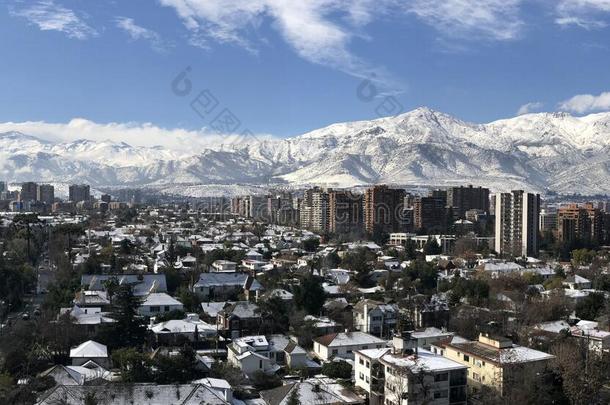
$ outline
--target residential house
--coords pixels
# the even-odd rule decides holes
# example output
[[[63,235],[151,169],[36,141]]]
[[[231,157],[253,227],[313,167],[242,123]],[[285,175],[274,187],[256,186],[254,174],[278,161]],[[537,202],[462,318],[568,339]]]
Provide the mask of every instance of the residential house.
[[[198,281],[193,286],[193,292],[197,293],[203,300],[222,300],[233,296],[235,297],[243,293],[249,300],[252,294],[256,297],[263,289],[262,285],[254,278],[246,273],[230,272],[224,273],[202,273]]]
[[[217,325],[220,333],[225,337],[233,339],[243,336],[247,336],[257,332],[261,321],[260,312],[258,306],[248,301],[240,301],[228,305],[218,312],[217,321]]]
[[[372,335],[362,332],[356,331],[354,332],[349,332],[335,333],[319,337],[314,339],[314,354],[320,359],[324,361],[329,361],[335,358],[354,359],[354,351],[372,348],[382,348],[387,346],[387,341]]]
[[[385,304],[374,300],[364,299],[357,303],[353,308],[354,320],[354,328],[355,330],[381,337],[389,337],[394,332],[398,320],[399,310],[397,305],[393,304]]]
[[[364,404],[364,400],[347,388],[334,380],[326,378],[312,378],[300,382],[286,383],[288,384],[269,390],[263,391],[260,393],[262,401],[266,405],[286,405],[290,402],[290,398],[297,397],[301,404],[332,405],[350,404],[355,405],[360,404]]]
[[[88,398],[95,398],[95,402],[99,404],[153,404],[176,405],[229,405],[230,403],[221,396],[217,390],[202,384],[184,384],[160,385],[140,383],[133,384],[85,385],[59,385],[43,393],[38,399],[37,405],[53,405],[57,404],[74,405],[81,405],[86,403]]]
[[[198,314],[187,314],[186,318],[181,320],[171,320],[150,325],[148,329],[153,333],[158,344],[166,344],[174,345],[183,343],[187,341],[193,342],[204,341],[208,339],[214,338],[217,334],[216,326],[207,323],[200,320]]]
[[[143,300],[138,310],[139,314],[145,316],[153,316],[177,310],[182,311],[184,308],[182,303],[174,298],[165,293],[150,293]]]
[[[94,362],[102,367],[109,368],[110,365],[107,347],[100,343],[90,340],[87,341],[70,350],[70,355],[72,366],[81,366],[90,361]]]

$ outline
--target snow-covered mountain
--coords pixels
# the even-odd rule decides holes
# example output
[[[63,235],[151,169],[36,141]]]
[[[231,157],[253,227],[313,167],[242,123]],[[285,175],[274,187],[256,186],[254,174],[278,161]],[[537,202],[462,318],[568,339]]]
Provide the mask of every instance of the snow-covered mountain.
[[[472,124],[426,108],[420,108],[401,115],[373,120],[336,124],[291,138],[258,141],[254,138],[236,143],[225,143],[186,154],[158,147],[135,147],[122,143],[83,140],[67,143],[51,143],[28,135],[15,132],[0,134],[0,178],[15,182],[29,180],[71,182],[86,182],[96,185],[148,185],[205,184],[212,185],[235,184],[257,185],[282,183],[292,185],[320,184],[339,186],[350,186],[377,183],[408,185],[427,185],[474,184],[488,186],[495,190],[505,190],[517,187],[540,191],[553,190],[558,192],[587,194],[610,193],[610,112],[577,117],[564,113],[529,114],[484,124]]]

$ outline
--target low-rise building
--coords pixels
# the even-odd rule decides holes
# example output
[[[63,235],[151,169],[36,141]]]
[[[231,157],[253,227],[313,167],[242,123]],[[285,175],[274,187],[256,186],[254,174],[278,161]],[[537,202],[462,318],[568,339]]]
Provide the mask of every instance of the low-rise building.
[[[484,386],[497,390],[501,395],[519,384],[527,383],[527,377],[544,370],[553,356],[544,352],[513,344],[511,340],[503,337],[494,337],[488,334],[480,334],[478,341],[466,341],[454,338],[443,342],[438,342],[433,346],[433,350],[452,360],[469,367],[468,376],[468,385],[476,390]]]
[[[387,346],[387,341],[369,334],[362,332],[357,331],[353,332],[349,332],[335,333],[319,337],[314,339],[314,353],[320,360],[327,361],[337,358],[354,359],[354,351],[372,348],[383,348]]]

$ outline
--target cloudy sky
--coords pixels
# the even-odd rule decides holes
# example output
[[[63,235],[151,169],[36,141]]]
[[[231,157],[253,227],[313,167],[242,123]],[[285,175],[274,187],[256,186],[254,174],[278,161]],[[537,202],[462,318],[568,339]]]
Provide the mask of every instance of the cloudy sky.
[[[577,115],[610,110],[610,0],[151,0],[0,0],[0,130],[20,129],[36,135],[68,139],[77,137],[120,139],[146,144],[145,133],[160,144],[165,136],[218,132],[292,136],[335,122],[372,118],[425,105],[469,121],[482,122],[538,111],[568,111]]]

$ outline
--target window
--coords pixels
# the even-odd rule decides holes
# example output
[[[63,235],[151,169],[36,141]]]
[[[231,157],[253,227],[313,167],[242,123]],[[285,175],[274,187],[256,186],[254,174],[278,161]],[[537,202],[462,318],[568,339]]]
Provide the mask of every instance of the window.
[[[369,348],[367,347],[369,346],[365,345],[363,347],[362,345],[362,350],[365,350]]]
[[[480,382],[481,380],[481,378],[479,374],[473,372],[472,375],[473,380]]]
[[[370,368],[370,362],[368,361],[366,361],[366,367],[367,369]]]
[[[353,353],[352,349],[347,349],[347,353],[349,354]]]
[[[360,365],[364,365],[364,361],[360,356],[359,358],[359,363]]]
[[[469,356],[468,355],[464,355],[464,360],[465,362],[469,362],[470,360]]]
[[[170,310],[170,306],[165,306],[164,309],[165,312],[169,312]]]
[[[439,391],[435,391],[434,394],[434,398],[436,399],[443,398],[447,398],[448,396],[448,391],[446,390],[443,390]]]
[[[449,374],[447,373],[442,373],[440,374],[436,374],[434,377],[434,381],[436,382],[447,381],[449,376]]]
[[[160,307],[158,306],[151,306],[150,308],[150,312],[152,313],[156,312],[160,312]]]
[[[361,373],[359,373],[359,378],[360,380],[364,380],[364,375],[361,371]]]
[[[338,353],[338,349],[333,349],[332,351],[332,355],[337,355]]]
[[[366,383],[369,383],[369,378],[370,377],[366,376]]]

